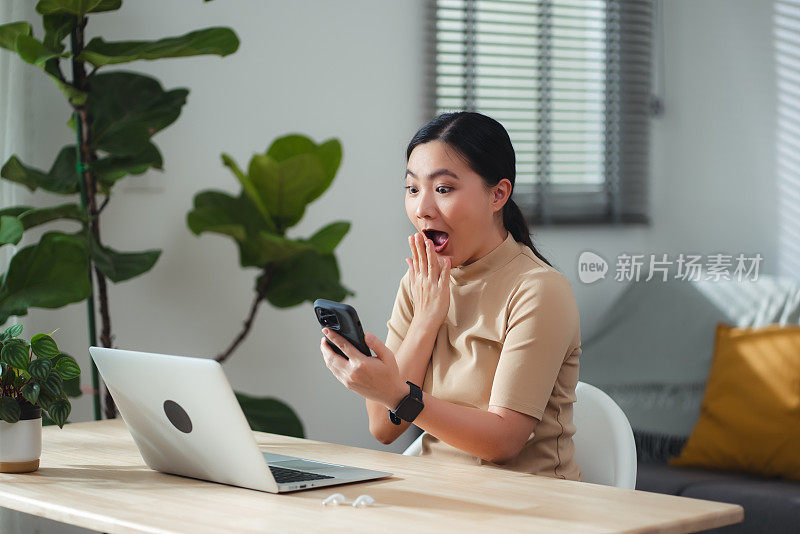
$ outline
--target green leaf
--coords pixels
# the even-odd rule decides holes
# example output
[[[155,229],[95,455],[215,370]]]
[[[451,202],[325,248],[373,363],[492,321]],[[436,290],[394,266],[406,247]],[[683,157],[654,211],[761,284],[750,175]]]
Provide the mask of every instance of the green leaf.
[[[140,41],[106,42],[101,38],[94,38],[84,48],[78,58],[97,67],[112,64],[124,63],[140,60],[150,60],[211,54],[222,56],[228,55],[236,51],[239,45],[239,41],[236,35],[230,28],[220,27],[214,27],[193,31],[182,36],[165,38],[155,41]]]
[[[47,334],[40,333],[35,335],[31,338],[31,347],[35,355],[39,358],[43,358],[50,359],[54,358],[60,354],[60,352],[55,341]]]
[[[240,245],[240,252],[243,244],[246,248],[259,245],[254,241],[248,244],[247,241],[263,232],[272,232],[274,228],[270,221],[265,220],[250,199],[243,194],[238,197],[233,197],[225,192],[209,190],[198,193],[194,199],[194,209],[187,214],[187,223],[191,231],[197,235],[203,232],[213,232],[233,237]]]
[[[94,119],[92,123],[92,147],[109,153],[116,156],[135,156],[147,150],[152,136],[175,121],[179,115],[188,95],[188,89],[178,89],[165,91],[156,79],[133,72],[116,71],[92,76],[92,90],[87,102],[89,112]]]
[[[63,386],[65,394],[69,397],[81,397],[82,393],[80,387],[80,377],[76,377],[71,379],[63,381]]]
[[[318,298],[323,298],[336,301],[344,300],[345,296],[355,294],[341,285],[339,281],[340,276],[336,259],[333,254],[320,254],[313,250],[307,250],[286,261],[276,264],[272,272],[268,290],[265,297],[273,305],[279,308],[291,307],[306,301],[312,302]]]
[[[80,368],[75,359],[68,355],[62,354],[55,363],[55,368],[61,375],[63,380],[69,380],[80,376],[81,372]]]
[[[69,203],[59,205],[46,208],[36,209],[31,209],[22,213],[18,217],[25,230],[51,221],[65,219],[77,221],[83,223],[87,223],[87,216],[85,210],[76,204]]]
[[[317,231],[314,235],[310,237],[308,241],[315,246],[318,251],[323,254],[332,253],[350,229],[350,223],[345,221],[339,221],[329,224]]]
[[[127,175],[138,175],[144,173],[150,168],[163,169],[163,160],[161,154],[155,145],[148,142],[140,153],[134,155],[122,156],[110,156],[97,160],[92,167],[100,183],[108,187],[112,186],[117,180]]]
[[[314,192],[325,179],[324,170],[318,158],[313,154],[299,154],[277,163],[271,156],[256,154],[250,161],[249,176],[260,198],[279,230],[293,226],[301,219]]]
[[[43,15],[62,13],[66,13],[76,15],[84,15],[91,12],[100,12],[118,10],[121,6],[123,0],[40,0],[36,7],[36,11]]]
[[[268,263],[279,262],[287,260],[306,250],[314,249],[314,246],[305,240],[294,240],[285,238],[278,235],[262,232],[258,237],[258,247],[260,251],[259,258],[259,264],[264,265]]]
[[[299,134],[289,134],[276,139],[272,142],[265,153],[277,162],[281,162],[299,154],[313,153],[316,149],[316,145],[309,137]]]
[[[11,338],[16,338],[21,334],[23,330],[23,326],[20,322],[16,324],[12,325],[5,329],[0,336],[0,341],[4,341]]]
[[[32,377],[41,382],[46,380],[50,373],[52,365],[50,360],[46,358],[38,358],[31,361],[28,365],[28,371]]]
[[[13,340],[5,343],[0,353],[0,360],[16,369],[27,369],[29,361],[28,347],[25,343],[19,340]]]
[[[305,437],[302,423],[297,415],[291,407],[275,398],[263,397],[255,397],[239,392],[235,392],[236,397],[252,430],[303,438]]]
[[[32,26],[27,22],[15,22],[6,24],[0,25],[0,47],[16,52],[15,44],[18,36],[32,36]]]
[[[51,14],[43,16],[43,24],[45,31],[45,36],[43,41],[44,45],[54,50],[63,51],[64,47],[62,43],[63,39],[70,35],[76,24],[76,17],[68,14],[61,13],[59,14]]]
[[[21,414],[21,408],[16,400],[7,396],[2,396],[0,399],[0,419],[12,424],[18,422]]]
[[[332,139],[318,146],[308,137],[297,134],[292,134],[275,140],[265,154],[257,154],[251,159],[247,176],[239,170],[232,168],[239,179],[247,196],[258,206],[260,211],[271,219],[277,228],[275,233],[282,234],[286,228],[293,226],[301,219],[308,204],[319,196],[329,187],[341,160],[341,146],[338,140]],[[230,158],[223,154],[223,161]]]
[[[0,25],[0,47],[8,49],[17,53],[25,60],[42,68],[56,85],[68,99],[72,105],[77,106],[85,102],[87,94],[66,82],[59,68],[58,57],[70,55],[61,53],[65,47],[56,41],[62,39],[65,31],[69,32],[65,26],[59,26],[59,23],[63,24],[63,20],[59,22],[45,19],[45,42],[41,43],[33,38],[30,24],[26,22],[19,22]]]
[[[340,165],[342,157],[342,150],[340,140],[333,138],[317,146],[310,138],[299,134],[291,134],[275,140],[267,150],[267,155],[279,162],[286,160],[297,155],[310,153],[315,155],[322,166],[325,178],[319,182],[317,188],[312,191],[308,199],[309,203],[320,196],[330,185]]]
[[[60,398],[60,395],[52,395],[45,390],[40,382],[40,392],[38,401],[38,405],[44,410],[48,409],[51,403]]]
[[[63,387],[62,379],[57,371],[51,369],[51,371],[47,378],[40,383],[42,393],[50,399],[54,400],[61,396]]]
[[[238,166],[238,165],[232,157],[226,154],[222,154],[223,163],[230,169],[239,181],[242,186],[244,193],[257,209],[266,224],[270,226],[270,230],[277,233],[277,229],[264,201],[249,176],[244,174]]]
[[[121,282],[138,276],[150,270],[161,254],[161,250],[150,250],[141,252],[125,253],[116,251],[98,244],[93,235],[90,241],[91,255],[96,267],[108,278],[115,283]]]
[[[240,209],[240,200],[220,191],[203,191],[194,196],[194,209],[187,214],[187,224],[190,230],[196,235],[206,232],[212,232],[230,236],[239,241],[244,241],[247,237],[247,233]],[[258,219],[262,217],[257,214]]]
[[[239,250],[240,264],[244,267],[263,267],[266,260],[261,234],[270,232],[274,227],[266,221],[250,199],[243,194],[235,198],[226,193],[218,191],[203,191],[195,196],[194,202],[195,208],[187,214],[187,223],[192,232],[198,235],[203,232],[212,232],[230,236],[235,239]]]
[[[16,217],[6,215],[2,215],[0,218],[0,245],[9,244],[17,244],[21,239],[24,228],[20,220]]]
[[[86,243],[81,237],[55,232],[50,232],[43,235],[39,243],[20,249],[12,259],[8,269],[0,282],[0,324],[4,324],[10,315],[26,315],[28,307],[51,308],[58,308],[70,303],[84,300],[91,292],[88,273],[89,265],[89,256]]]
[[[61,398],[51,403],[48,410],[48,414],[55,424],[62,428],[65,423],[71,411],[71,403],[65,398]]]
[[[63,147],[57,156],[49,172],[45,172],[26,166],[13,154],[0,171],[0,176],[11,181],[22,184],[32,191],[39,187],[48,191],[61,194],[73,194],[79,192],[79,185],[76,167],[76,160],[75,145]]]
[[[36,404],[39,397],[40,392],[40,388],[39,384],[31,381],[24,385],[20,388],[20,393],[26,400],[32,404]]]
[[[24,61],[44,69],[45,63],[51,59],[68,56],[68,53],[63,53],[59,51],[50,49],[41,42],[29,35],[18,35],[15,42],[15,49],[20,58]]]

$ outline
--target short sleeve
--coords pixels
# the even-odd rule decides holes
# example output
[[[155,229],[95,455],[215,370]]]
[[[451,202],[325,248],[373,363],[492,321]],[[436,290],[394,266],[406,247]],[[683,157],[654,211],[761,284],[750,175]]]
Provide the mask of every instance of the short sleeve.
[[[385,344],[393,353],[396,353],[407,333],[413,317],[413,300],[411,296],[409,272],[407,270],[400,282],[390,319],[386,322],[388,331]]]
[[[562,365],[574,340],[579,319],[577,306],[569,281],[558,272],[549,272],[532,280],[523,282],[510,299],[506,334],[493,381],[489,405],[502,406],[541,419],[555,385],[556,380]]]

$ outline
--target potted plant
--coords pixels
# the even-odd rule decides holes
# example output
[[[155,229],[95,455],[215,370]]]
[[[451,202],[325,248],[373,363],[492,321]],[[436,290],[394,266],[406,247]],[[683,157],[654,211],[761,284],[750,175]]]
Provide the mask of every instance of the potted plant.
[[[0,472],[9,473],[31,472],[38,469],[41,452],[41,433],[43,413],[55,424],[62,428],[71,410],[71,405],[67,395],[67,382],[76,379],[80,374],[79,366],[74,358],[61,352],[51,335],[40,333],[33,336],[29,342],[19,337],[22,332],[22,325],[16,324],[4,330],[0,337]]]

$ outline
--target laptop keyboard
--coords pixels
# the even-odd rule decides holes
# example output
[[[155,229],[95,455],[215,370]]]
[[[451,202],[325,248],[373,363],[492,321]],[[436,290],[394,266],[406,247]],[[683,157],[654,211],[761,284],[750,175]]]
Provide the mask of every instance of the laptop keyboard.
[[[312,480],[336,478],[336,477],[319,474],[280,467],[270,465],[268,466],[277,483],[283,483]]]

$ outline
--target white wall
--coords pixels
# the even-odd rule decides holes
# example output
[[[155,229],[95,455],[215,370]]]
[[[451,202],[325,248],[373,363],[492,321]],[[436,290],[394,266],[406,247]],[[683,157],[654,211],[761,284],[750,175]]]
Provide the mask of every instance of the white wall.
[[[402,175],[405,145],[423,121],[423,1],[392,2],[350,1],[168,3],[141,0],[125,3],[121,13],[93,16],[87,33],[113,39],[159,38],[213,25],[233,26],[242,41],[239,51],[226,58],[206,57],[134,63],[130,68],[157,76],[167,88],[190,87],[189,101],[177,123],[154,137],[165,157],[165,172],[127,178],[104,214],[103,238],[109,244],[124,251],[158,247],[165,251],[153,271],[142,277],[111,288],[111,306],[116,346],[208,357],[227,345],[240,327],[251,299],[255,272],[240,270],[232,241],[216,236],[193,237],[184,224],[195,192],[209,187],[238,191],[235,180],[220,164],[219,153],[228,151],[243,165],[274,138],[289,132],[304,132],[319,141],[336,135],[344,145],[344,161],[332,188],[311,206],[292,236],[307,236],[322,225],[339,218],[353,221],[352,229],[338,250],[343,283],[358,293],[349,302],[359,310],[366,329],[383,337],[398,282],[405,270],[406,236],[413,230],[403,210]],[[671,0],[663,4],[665,116],[653,120],[652,227],[534,229],[534,243],[571,279],[580,307],[584,338],[622,285],[612,278],[586,287],[575,278],[578,253],[590,247],[612,261],[621,252],[763,253],[762,272],[770,272],[777,253],[774,170],[775,87],[772,60],[771,3],[745,0]],[[385,448],[369,435],[363,399],[341,386],[324,366],[318,348],[320,334],[308,303],[286,311],[262,306],[253,333],[225,367],[234,388],[253,394],[275,396],[291,404],[300,414],[310,438],[386,450],[403,450],[407,438]],[[64,124],[69,112],[57,90],[42,76],[34,77],[31,163],[48,168],[59,147],[73,138]],[[27,333],[59,327],[58,342],[87,366],[84,304],[53,311],[33,310],[24,321]],[[73,420],[91,419],[90,399],[76,400]],[[36,202],[48,202],[38,192]]]

